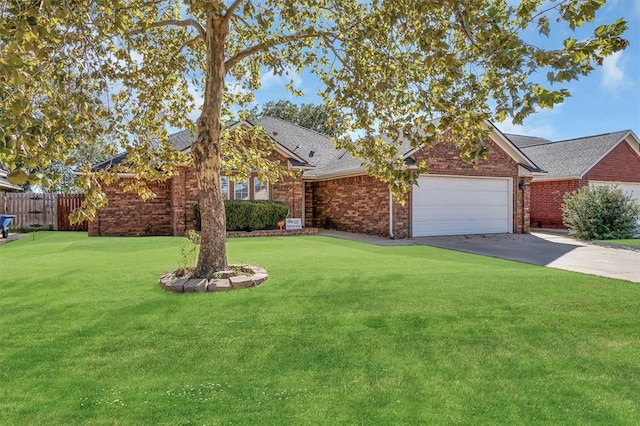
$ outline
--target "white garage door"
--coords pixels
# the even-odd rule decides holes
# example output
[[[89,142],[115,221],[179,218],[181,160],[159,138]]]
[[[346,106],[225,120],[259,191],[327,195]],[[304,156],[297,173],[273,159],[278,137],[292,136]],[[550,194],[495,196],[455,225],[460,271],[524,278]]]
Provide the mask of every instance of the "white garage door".
[[[418,179],[418,185],[413,188],[412,212],[413,216],[413,236],[428,236],[474,234],[497,233],[512,233],[512,178],[500,178],[437,176],[423,176]]]
[[[592,185],[617,185],[624,191],[632,195],[633,198],[640,204],[640,183],[628,183],[616,182],[594,181],[590,181],[589,184]],[[640,225],[640,220],[638,222]]]

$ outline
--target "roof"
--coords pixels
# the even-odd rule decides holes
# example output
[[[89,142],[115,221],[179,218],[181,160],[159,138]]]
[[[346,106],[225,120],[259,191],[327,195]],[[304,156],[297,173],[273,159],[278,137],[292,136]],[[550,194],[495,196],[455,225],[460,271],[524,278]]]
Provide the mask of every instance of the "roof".
[[[267,135],[276,142],[276,149],[286,156],[293,167],[305,169],[303,177],[309,179],[322,179],[365,172],[362,160],[354,157],[344,149],[337,149],[329,136],[278,118],[265,116],[253,123],[249,122],[242,122],[234,123],[231,127],[239,125],[258,126],[262,127]],[[503,136],[495,126],[491,127],[497,135],[497,143],[516,161],[530,171],[537,172],[541,171],[533,161],[509,139]],[[176,150],[186,151],[196,139],[187,129],[168,136],[169,140]],[[406,163],[410,165],[414,163],[411,157],[415,150],[406,138],[401,138],[399,142],[398,151],[404,158]],[[119,164],[126,158],[124,153],[112,159],[95,165],[94,170],[100,169]]]
[[[629,130],[621,131],[586,137],[526,146],[521,148],[526,155],[548,172],[545,178],[563,178],[576,177],[580,178],[629,135],[634,133]],[[508,137],[522,142],[523,138],[545,140],[540,138],[532,138],[510,135]]]
[[[98,170],[107,169],[110,167],[118,165],[122,163],[126,158],[126,153],[122,153],[112,158],[92,165],[92,170],[94,171]]]
[[[276,149],[282,153],[289,161],[291,165],[296,168],[309,168],[314,166],[308,162],[304,158],[288,148],[286,144],[281,143],[281,137],[273,137],[278,132],[274,130],[268,133],[276,143]],[[188,130],[183,130],[168,136],[168,140],[177,151],[184,152],[188,150],[195,141],[195,136]],[[122,153],[110,159],[93,165],[91,169],[95,171],[108,168],[122,163],[126,158],[126,153]],[[253,123],[243,122],[236,122],[229,126],[232,127],[244,123],[253,126]],[[304,129],[308,132],[312,131]]]
[[[552,141],[547,139],[536,137],[522,135],[508,134],[504,133],[505,136],[515,145],[520,149],[532,146],[541,145],[545,144],[552,143]]]
[[[290,151],[296,154],[309,164],[316,166],[311,170],[306,170],[303,176],[309,178],[316,178],[331,174],[353,172],[362,170],[362,161],[353,157],[344,150],[337,150],[329,136],[297,125],[281,119],[267,116],[258,120],[255,124],[264,128],[267,134]]]
[[[4,170],[0,169],[0,189],[3,190],[9,190],[11,191],[16,190],[20,190],[23,189],[19,186],[10,183],[6,177],[8,173]]]
[[[183,151],[190,147],[195,141],[195,136],[188,130],[184,130],[168,136],[168,138],[174,148],[178,151]]]

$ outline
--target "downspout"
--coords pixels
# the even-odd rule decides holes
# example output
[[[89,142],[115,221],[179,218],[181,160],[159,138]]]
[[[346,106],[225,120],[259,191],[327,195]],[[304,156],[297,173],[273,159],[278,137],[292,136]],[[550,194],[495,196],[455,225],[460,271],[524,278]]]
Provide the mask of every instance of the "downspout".
[[[302,202],[301,216],[302,228],[307,227],[305,226],[306,218],[306,191],[305,182],[303,181],[301,182],[302,190],[302,198],[301,196]]]
[[[389,237],[394,240],[393,223],[393,199],[391,190],[389,190]]]

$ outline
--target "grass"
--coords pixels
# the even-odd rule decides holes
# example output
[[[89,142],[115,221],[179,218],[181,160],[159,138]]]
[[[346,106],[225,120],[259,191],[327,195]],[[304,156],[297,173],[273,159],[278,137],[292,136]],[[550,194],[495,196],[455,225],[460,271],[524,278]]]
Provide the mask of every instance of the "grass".
[[[239,239],[228,241],[230,261],[264,265],[272,275],[261,287],[218,294],[171,294],[157,285],[158,275],[179,265],[181,239],[166,237],[138,238],[88,238],[84,234],[43,232],[0,246],[0,424],[248,424],[444,424],[450,423],[553,424],[637,424],[640,420],[640,326],[640,286],[631,283],[425,247],[380,247],[322,237],[294,237]]]
[[[605,240],[599,241],[600,243],[611,244],[623,245],[636,247],[640,247],[640,239],[623,239],[621,240]]]

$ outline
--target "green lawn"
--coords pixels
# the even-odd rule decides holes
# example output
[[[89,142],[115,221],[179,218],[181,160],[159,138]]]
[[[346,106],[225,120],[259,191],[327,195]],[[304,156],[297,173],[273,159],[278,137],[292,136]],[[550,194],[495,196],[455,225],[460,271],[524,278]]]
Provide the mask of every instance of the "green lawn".
[[[624,245],[629,246],[640,247],[640,239],[624,239],[620,240],[605,240],[599,241],[599,242],[607,244],[613,244]]]
[[[229,260],[265,266],[272,277],[261,287],[217,294],[172,294],[157,285],[158,275],[179,265],[181,239],[165,237],[139,238],[89,238],[82,234],[42,232],[0,247],[0,424],[200,424],[294,425],[309,424],[636,424],[640,423],[640,285],[421,246],[381,247],[323,237],[293,237],[229,240]]]

